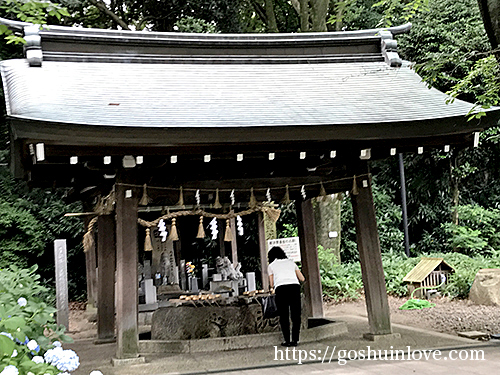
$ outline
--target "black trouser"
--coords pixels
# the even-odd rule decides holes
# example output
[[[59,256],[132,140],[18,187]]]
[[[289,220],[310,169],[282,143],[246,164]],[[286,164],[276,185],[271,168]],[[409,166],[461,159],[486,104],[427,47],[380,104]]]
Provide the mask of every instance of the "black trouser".
[[[301,322],[301,306],[300,285],[296,284],[289,284],[278,286],[275,291],[276,297],[276,303],[280,319],[280,324],[285,342],[290,342],[290,316],[291,314],[292,326],[292,341],[297,342],[299,341],[300,328]]]

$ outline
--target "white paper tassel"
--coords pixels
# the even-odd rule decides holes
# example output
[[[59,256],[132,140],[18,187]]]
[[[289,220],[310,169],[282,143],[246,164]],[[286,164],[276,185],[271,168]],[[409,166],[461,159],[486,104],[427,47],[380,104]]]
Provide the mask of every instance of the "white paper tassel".
[[[157,225],[160,236],[162,240],[160,241],[165,242],[168,236],[168,232],[167,232],[165,223],[163,219],[161,219]]]
[[[268,202],[271,202],[272,199],[270,189],[269,187],[266,192],[266,198]]]
[[[233,189],[230,194],[231,204],[233,207],[235,204],[235,198],[234,189]]]
[[[216,240],[218,235],[218,230],[217,219],[215,218],[213,218],[210,223],[210,227],[212,238],[212,240]]]
[[[199,189],[197,190],[196,191],[195,197],[196,201],[196,205],[199,206],[200,204],[200,193]]]
[[[306,192],[305,187],[306,186],[302,185],[301,190],[301,194],[304,200],[305,200],[307,196],[306,197]]]
[[[242,219],[238,214],[237,219],[237,229],[239,236],[243,236],[244,232],[243,224]]]

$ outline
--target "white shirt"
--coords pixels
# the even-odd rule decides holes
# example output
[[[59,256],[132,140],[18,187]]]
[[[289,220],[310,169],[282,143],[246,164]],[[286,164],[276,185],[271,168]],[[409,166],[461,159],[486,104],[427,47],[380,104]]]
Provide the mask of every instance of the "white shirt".
[[[296,275],[297,266],[292,260],[288,259],[275,259],[268,267],[268,274],[273,275],[274,287],[275,288],[282,285],[295,284],[299,284],[299,281]]]

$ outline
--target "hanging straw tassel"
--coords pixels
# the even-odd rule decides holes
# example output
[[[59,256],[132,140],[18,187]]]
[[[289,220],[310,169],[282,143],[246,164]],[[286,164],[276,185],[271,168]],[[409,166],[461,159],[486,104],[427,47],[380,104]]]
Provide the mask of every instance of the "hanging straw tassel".
[[[291,202],[289,192],[289,187],[290,186],[286,185],[286,191],[284,196],[281,202],[281,203],[286,204],[290,204]]]
[[[252,208],[256,207],[257,205],[257,201],[254,194],[254,190],[252,186],[251,190],[251,194],[249,202],[249,207]]]
[[[327,194],[322,182],[320,182],[320,197],[326,197]]]
[[[147,228],[146,229],[146,234],[145,238],[144,251],[152,251],[153,249],[152,242],[151,238],[150,229],[149,227]]]
[[[149,204],[151,200],[148,195],[147,192],[147,184],[144,184],[143,187],[143,194],[141,200],[139,201],[139,205],[141,205],[145,206]]]
[[[203,222],[203,216],[200,216],[199,222],[199,226],[198,231],[196,238],[204,238],[205,236],[205,234]]]
[[[171,227],[169,239],[173,241],[175,241],[179,240],[179,239],[176,226],[176,218],[173,218]]]
[[[230,221],[228,218],[226,221],[226,227],[225,232],[224,241],[229,242],[231,242],[233,239],[232,232],[230,226]]]
[[[220,204],[219,197],[219,190],[217,187],[216,192],[215,201],[213,207],[214,209],[218,209],[222,208],[222,205]]]
[[[98,219],[98,217],[94,217],[89,223],[87,231],[84,235],[83,240],[83,244],[84,252],[87,252],[94,244],[95,243],[94,238],[94,233],[93,228]]]
[[[180,190],[179,200],[176,205],[179,206],[183,208],[184,206],[183,188],[181,185]]]
[[[353,179],[353,186],[351,191],[353,195],[358,195],[359,193],[359,192],[356,180],[356,176],[354,176]]]

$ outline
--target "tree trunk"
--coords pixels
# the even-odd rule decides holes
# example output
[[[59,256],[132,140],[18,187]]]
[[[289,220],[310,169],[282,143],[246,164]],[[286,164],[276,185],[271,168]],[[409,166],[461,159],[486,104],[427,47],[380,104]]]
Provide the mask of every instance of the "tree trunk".
[[[457,175],[458,155],[453,154],[450,159],[450,168],[451,182],[452,204],[453,204],[452,219],[453,224],[458,225],[459,223],[458,209],[459,201],[459,176]]]
[[[300,0],[300,12],[299,14],[300,18],[300,22],[301,32],[306,32],[310,30],[309,21],[309,0]]]
[[[500,4],[498,0],[478,0],[478,4],[480,9],[484,25],[486,32],[493,50],[496,50],[495,55],[500,64],[500,51],[498,51],[500,40]]]
[[[318,32],[327,32],[326,18],[328,11],[329,4],[329,0],[312,0],[311,3],[311,14],[312,22],[311,31]]]
[[[267,22],[267,28],[268,32],[275,33],[279,32],[275,15],[274,8],[274,0],[265,0],[265,7]]]
[[[110,18],[119,25],[125,30],[130,30],[129,26],[117,15],[109,9],[104,1],[100,0],[89,0],[90,3],[98,8],[98,10]]]
[[[342,193],[338,193],[333,196],[329,195],[322,197],[313,198],[313,205],[316,228],[317,243],[325,249],[329,249],[336,257],[339,264],[341,260],[340,256],[341,222],[340,218],[341,214],[341,209]]]

